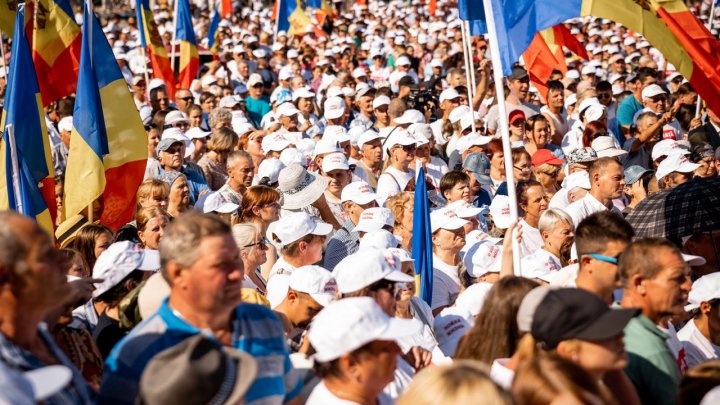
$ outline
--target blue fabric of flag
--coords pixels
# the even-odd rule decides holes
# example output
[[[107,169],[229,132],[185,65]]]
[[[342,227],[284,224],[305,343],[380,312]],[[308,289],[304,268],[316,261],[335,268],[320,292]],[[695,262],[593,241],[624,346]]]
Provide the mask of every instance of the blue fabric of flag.
[[[176,40],[187,41],[196,46],[197,46],[196,38],[192,22],[191,12],[188,0],[178,0],[178,12],[176,28]]]
[[[428,305],[432,305],[433,269],[433,262],[432,241],[429,204],[428,199],[427,186],[425,182],[425,173],[424,168],[420,167],[415,189],[414,196],[413,230],[412,243],[412,256],[415,261],[415,267],[416,277],[420,282],[416,288],[419,288],[419,297],[425,301]]]

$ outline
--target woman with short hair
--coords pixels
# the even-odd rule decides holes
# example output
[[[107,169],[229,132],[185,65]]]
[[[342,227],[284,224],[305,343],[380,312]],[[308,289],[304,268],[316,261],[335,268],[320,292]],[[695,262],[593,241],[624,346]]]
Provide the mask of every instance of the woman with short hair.
[[[241,205],[240,217],[240,221],[246,223],[252,223],[257,227],[259,235],[265,238],[270,224],[280,219],[280,193],[276,190],[267,186],[261,185],[256,185],[248,188],[243,196]],[[271,270],[277,259],[277,248],[272,244],[266,244],[267,249],[266,260],[260,264],[262,275],[266,280]]]
[[[225,127],[221,127],[214,130],[207,144],[208,151],[199,159],[197,163],[202,170],[209,188],[213,191],[220,189],[226,182],[228,177],[226,163],[227,157],[235,148],[238,142],[238,137],[232,129]]]

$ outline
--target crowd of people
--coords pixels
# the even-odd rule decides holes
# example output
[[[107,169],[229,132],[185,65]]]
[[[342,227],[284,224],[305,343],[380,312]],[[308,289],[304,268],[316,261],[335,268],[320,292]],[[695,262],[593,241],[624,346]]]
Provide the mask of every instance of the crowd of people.
[[[101,225],[102,197],[92,204],[91,211],[69,217],[59,215],[54,239],[28,218],[12,212],[0,212],[0,403],[90,404],[456,404],[711,404],[720,399],[720,280],[717,228],[685,228],[651,236],[639,227],[648,208],[681,196],[694,200],[693,189],[720,190],[720,116],[705,107],[697,114],[698,93],[644,38],[611,21],[584,17],[564,24],[589,52],[590,61],[567,53],[567,71],[554,71],[542,95],[520,61],[504,79],[505,100],[497,100],[486,38],[472,37],[472,76],[464,63],[458,5],[440,0],[432,17],[426,5],[396,1],[336,5],[336,14],[307,34],[275,32],[270,7],[236,5],[234,16],[219,22],[216,59],[204,61],[191,87],[172,90],[152,73],[141,51],[135,17],[109,16],[103,25],[147,132],[147,164],[133,220],[118,230]],[[63,213],[63,179],[72,135],[74,98],[68,96],[47,108],[46,118],[55,169],[58,213]],[[416,275],[414,219],[417,186],[426,187],[433,272]],[[172,37],[172,6],[161,2],[152,12],[167,44]],[[206,37],[211,15],[206,4],[192,5],[197,38]],[[497,102],[505,102],[512,150],[504,150]],[[420,278],[432,286],[431,296],[420,295]],[[688,224],[695,214],[685,205],[682,214]],[[514,222],[511,207],[516,201],[519,218]],[[661,205],[657,215],[675,215]]]

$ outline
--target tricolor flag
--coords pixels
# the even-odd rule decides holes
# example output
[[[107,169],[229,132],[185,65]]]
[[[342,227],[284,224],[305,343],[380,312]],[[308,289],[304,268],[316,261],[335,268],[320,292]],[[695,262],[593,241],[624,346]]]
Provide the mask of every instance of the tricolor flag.
[[[199,70],[199,56],[195,34],[193,28],[192,19],[189,2],[188,0],[176,0],[178,3],[178,10],[176,18],[176,25],[175,38],[180,41],[180,53],[178,83],[179,88],[189,89]]]
[[[219,52],[219,44],[217,36],[220,20],[220,16],[218,8],[216,4],[209,26],[207,34],[208,45],[207,46],[210,50],[213,55],[217,55]]]
[[[54,235],[54,221],[50,212],[55,213],[54,171],[38,82],[32,64],[31,50],[23,26],[25,10],[21,7],[17,14],[12,45],[12,54],[2,121],[3,136],[0,145],[0,210],[15,210],[36,220],[50,235]]]
[[[425,301],[428,305],[432,306],[433,267],[432,236],[428,201],[427,186],[425,180],[425,172],[423,167],[419,165],[419,172],[416,178],[416,185],[414,193],[414,206],[412,240],[412,256],[414,260],[416,277],[416,295]]]
[[[74,14],[67,0],[38,0],[26,2],[25,29],[26,34],[30,41],[36,74],[39,79],[40,92],[45,106],[75,92],[79,67],[81,40],[81,30],[73,18]]]
[[[491,0],[503,74],[509,75],[514,64],[531,43],[536,33],[573,18],[589,16],[613,20],[642,35],[665,56],[668,61],[687,79],[712,110],[720,113],[720,43],[710,32],[688,9],[682,0],[665,0],[661,1],[633,0]],[[471,30],[474,35],[487,32],[482,0],[459,0],[458,5],[461,19],[473,21]]]
[[[136,0],[136,12],[140,35],[141,46],[147,50],[147,54],[151,61],[154,77],[162,79],[166,83],[168,92],[170,99],[174,99],[175,85],[176,81],[173,72],[167,50],[160,35],[151,10],[149,4],[149,0]]]
[[[100,222],[116,230],[130,220],[135,208],[135,193],[143,178],[147,156],[147,137],[126,83],[121,73],[111,49],[96,17],[86,3],[83,20],[82,48],[70,148],[65,179],[65,218],[79,213],[102,196],[105,205]]]
[[[220,5],[221,5],[220,9],[221,15],[224,18],[230,18],[232,14],[233,9],[232,4],[232,0],[220,0]]]

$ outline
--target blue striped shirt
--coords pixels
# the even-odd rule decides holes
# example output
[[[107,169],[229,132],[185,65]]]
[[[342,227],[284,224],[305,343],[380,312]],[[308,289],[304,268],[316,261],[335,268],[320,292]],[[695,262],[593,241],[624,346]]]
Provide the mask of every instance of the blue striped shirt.
[[[280,404],[291,400],[299,394],[302,388],[302,384],[290,361],[284,331],[278,317],[268,308],[253,304],[241,304],[235,310],[235,316],[231,323],[233,347],[251,354],[258,363],[258,374],[246,395],[245,403],[251,405],[263,405]],[[107,358],[102,383],[100,389],[100,403],[115,404],[134,404],[139,390],[139,383],[143,370],[154,355],[181,342],[185,339],[198,333],[206,333],[177,316],[169,306],[166,299],[158,311],[133,329],[129,335],[119,342]]]

